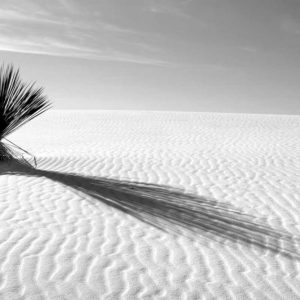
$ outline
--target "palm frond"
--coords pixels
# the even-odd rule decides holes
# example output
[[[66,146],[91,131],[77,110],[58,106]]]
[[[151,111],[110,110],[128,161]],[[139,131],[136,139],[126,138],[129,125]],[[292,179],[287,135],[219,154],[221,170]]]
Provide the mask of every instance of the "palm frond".
[[[17,159],[28,165],[32,165],[25,157],[26,153],[33,157],[34,165],[36,166],[36,159],[26,151],[13,143],[5,137],[21,126],[28,122],[42,113],[50,107],[50,104],[47,99],[43,94],[43,88],[34,88],[34,84],[28,84],[21,81],[18,68],[16,69],[11,65],[6,66],[2,65],[0,68],[0,161]],[[3,140],[7,141],[5,144]]]
[[[43,88],[34,88],[34,84],[28,84],[21,81],[18,69],[15,69],[11,64],[6,67],[2,65],[0,68],[0,140],[7,136],[18,128],[39,115],[49,108],[50,105],[47,99],[43,94]]]

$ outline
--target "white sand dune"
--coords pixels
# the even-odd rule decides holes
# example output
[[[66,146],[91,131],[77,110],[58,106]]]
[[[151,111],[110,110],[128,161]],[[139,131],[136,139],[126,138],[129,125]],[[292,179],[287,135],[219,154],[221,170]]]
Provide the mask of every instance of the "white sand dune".
[[[38,169],[34,170],[15,165],[0,165],[0,299],[236,299],[300,299],[300,116],[199,113],[81,111],[53,111],[47,113],[14,133],[9,139],[34,154],[38,160]]]

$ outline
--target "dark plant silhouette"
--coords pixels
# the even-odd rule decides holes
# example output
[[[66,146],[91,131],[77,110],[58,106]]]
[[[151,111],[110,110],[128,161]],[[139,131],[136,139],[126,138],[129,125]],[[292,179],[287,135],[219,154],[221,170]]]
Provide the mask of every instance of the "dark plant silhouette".
[[[28,84],[21,81],[18,68],[16,71],[12,65],[6,66],[0,66],[0,160],[10,160],[14,158],[21,160],[25,163],[30,164],[28,160],[25,159],[24,153],[29,154],[28,152],[9,141],[6,137],[21,126],[28,122],[42,113],[49,108],[50,105],[45,96],[43,96],[43,88],[34,88],[34,84]],[[36,164],[35,158],[34,163]]]
[[[4,173],[27,176],[45,177],[81,192],[103,203],[130,215],[144,222],[167,232],[186,234],[194,238],[199,234],[204,234],[210,238],[218,237],[218,241],[230,240],[254,246],[280,254],[290,258],[300,259],[300,255],[298,251],[299,239],[284,230],[274,229],[237,209],[233,206],[222,204],[214,200],[186,193],[170,187],[98,177],[94,177],[43,170],[33,168],[19,161],[12,160],[8,163],[0,163],[0,174]]]

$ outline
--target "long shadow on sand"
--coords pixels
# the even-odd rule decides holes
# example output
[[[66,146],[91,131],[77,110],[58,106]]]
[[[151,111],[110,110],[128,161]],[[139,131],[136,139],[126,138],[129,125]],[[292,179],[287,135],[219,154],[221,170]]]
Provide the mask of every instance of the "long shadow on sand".
[[[250,216],[243,213],[235,207],[192,194],[188,194],[172,187],[96,177],[92,177],[75,174],[36,169],[17,161],[0,162],[0,174],[10,174],[26,176],[45,177],[81,192],[112,207],[130,215],[144,222],[167,232],[188,232],[194,234],[205,234],[212,238],[218,237],[219,242],[229,240],[255,246],[294,259],[300,259],[300,254],[297,249],[299,244],[299,239],[286,231],[272,228]]]

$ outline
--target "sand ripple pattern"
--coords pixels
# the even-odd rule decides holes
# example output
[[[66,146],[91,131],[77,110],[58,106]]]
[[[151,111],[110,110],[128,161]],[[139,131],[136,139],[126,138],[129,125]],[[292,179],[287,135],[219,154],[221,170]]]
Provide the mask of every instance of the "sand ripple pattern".
[[[41,169],[49,173],[31,174],[10,174],[0,167],[0,299],[190,299],[300,299],[300,261],[297,255],[297,239],[300,235],[300,117],[294,116],[201,113],[81,111],[53,111],[27,125],[9,138],[36,155]],[[280,240],[280,249],[295,251],[295,255],[283,255],[282,251],[273,251],[271,247],[260,247],[251,242],[208,233],[204,230],[188,236],[179,228],[177,232],[163,231],[153,225],[93,197],[92,193],[87,193],[82,189],[76,189],[62,181],[56,180],[52,172],[71,173],[117,180],[140,182],[156,185],[166,185],[215,201],[219,207],[234,207],[257,223],[273,229],[275,233],[283,232],[289,238]],[[123,198],[123,203],[131,200]]]

